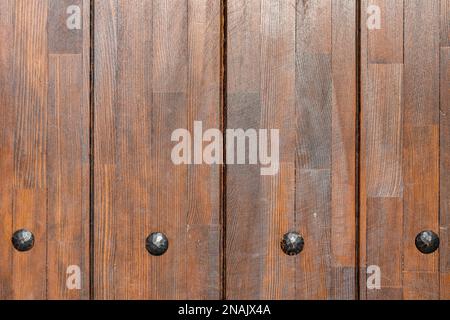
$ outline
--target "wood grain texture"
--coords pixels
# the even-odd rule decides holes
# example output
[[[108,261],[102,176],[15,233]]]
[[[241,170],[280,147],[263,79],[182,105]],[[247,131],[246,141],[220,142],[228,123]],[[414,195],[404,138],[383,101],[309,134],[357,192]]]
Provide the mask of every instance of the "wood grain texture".
[[[440,237],[441,241],[440,258],[440,277],[441,299],[450,300],[450,47],[441,47],[441,57],[440,78],[441,86],[440,91],[441,95],[440,104]],[[450,10],[450,5],[447,10]]]
[[[0,295],[1,299],[81,299],[89,297],[88,207],[89,103],[88,99],[89,67],[88,43],[89,39],[89,1],[79,1],[82,18],[85,22],[82,29],[73,31],[76,35],[76,46],[65,55],[53,51],[54,43],[60,41],[60,34],[55,30],[48,32],[47,25],[52,23],[50,16],[63,22],[67,15],[64,7],[54,7],[54,0],[7,0],[0,3],[0,42],[9,44],[0,48],[1,114],[1,145],[0,170],[2,177],[0,190],[2,199],[0,218],[2,222],[2,239],[0,246],[2,257],[0,264],[1,276]],[[35,245],[31,251],[23,253],[14,250],[11,244],[11,236],[14,231],[23,228],[31,230],[35,237]],[[81,268],[81,290],[70,290],[66,287],[67,269],[72,264]]]
[[[296,0],[138,0],[93,0],[94,18],[91,22],[91,0],[0,0],[0,299],[358,299],[450,299],[450,0],[360,0]],[[182,127],[193,133],[194,121],[202,121],[203,129],[280,129],[280,168],[275,176],[262,176],[259,165],[176,165],[171,162],[172,132]],[[420,254],[413,240],[421,230],[433,230],[440,235],[440,249],[431,255]],[[298,231],[305,239],[305,250],[295,258],[284,255],[279,242],[287,231]],[[169,252],[157,258],[145,250],[145,237],[158,230],[169,236]],[[22,227],[33,231],[36,241],[33,250],[19,253],[11,246],[11,234]],[[66,26],[68,5],[81,7],[82,30],[69,30]],[[367,30],[368,5],[378,5],[381,10],[381,30]],[[67,289],[68,266],[81,267],[81,290]],[[381,289],[367,288],[367,266],[381,267]],[[357,119],[358,65],[360,69],[361,119]],[[360,14],[360,45],[355,15]],[[95,58],[90,69],[90,45]]]
[[[220,167],[201,165],[191,167],[174,165],[171,160],[172,141],[170,136],[175,129],[184,128],[192,131],[194,120],[203,121],[204,128],[220,128],[221,121],[220,96],[220,1],[144,0],[131,5],[126,1],[95,1],[95,151],[94,282],[96,299],[218,299],[221,291],[220,248]],[[158,257],[150,256],[145,248],[145,239],[151,232],[164,232],[169,240],[169,250],[165,255]]]
[[[253,1],[228,0],[227,60],[227,127],[232,128],[280,128],[280,173],[276,176],[259,177],[259,166],[227,166],[227,229],[226,258],[227,299],[330,299],[335,298],[350,299],[356,297],[354,179],[356,88],[355,25],[356,3],[352,1]],[[288,257],[280,250],[280,240],[284,233],[296,230],[305,236],[305,251],[295,257]],[[342,248],[332,244],[333,240],[340,237]],[[331,161],[332,156],[337,158],[334,166]],[[338,194],[350,202],[338,199]]]
[[[344,290],[345,295],[337,294],[336,297],[351,297],[355,291],[355,272],[353,268],[356,264],[356,251],[355,247],[356,241],[356,219],[355,215],[356,199],[356,124],[360,120],[356,118],[357,86],[357,81],[356,77],[357,69],[356,49],[357,45],[356,32],[356,17],[357,7],[355,1],[339,0],[333,0],[332,5],[333,16],[332,21],[332,75],[331,150],[332,165],[331,170],[331,250],[333,259],[343,272],[341,279],[348,279],[345,285],[340,286],[338,290]]]
[[[2,226],[2,231],[0,234],[0,299],[13,298],[13,290],[11,278],[12,268],[11,264],[13,252],[11,245],[11,235],[13,231],[13,210],[14,162],[14,126],[13,121],[14,117],[12,112],[0,112],[0,171],[2,174],[2,179],[0,183],[0,222]],[[14,102],[13,85],[10,78],[13,68],[13,51],[10,46],[1,45],[0,48],[0,102],[1,108],[8,108],[14,110],[15,106]],[[13,1],[9,0],[0,2],[0,39],[1,43],[14,43],[14,23],[15,5]]]
[[[403,108],[402,97],[403,67],[399,64],[370,64],[365,66],[366,78],[366,85],[364,89],[365,98],[362,108],[362,124],[361,167],[365,174],[361,179],[363,194],[361,201],[364,205],[362,215],[365,221],[361,225],[361,234],[366,238],[360,245],[361,256],[364,260],[360,262],[364,275],[361,280],[361,297],[369,299],[396,299],[401,298],[402,272],[403,207],[402,147],[402,112]],[[379,266],[381,270],[381,289],[369,289],[366,285],[366,269],[371,266]]]
[[[404,0],[377,0],[369,2],[371,5],[375,5],[379,7],[381,11],[381,29],[377,30],[371,30],[368,34],[368,58],[370,63],[403,63],[403,35],[404,37],[403,22]],[[367,7],[363,7],[364,12]],[[364,24],[367,20],[363,20]]]
[[[383,25],[397,25],[400,18],[404,27],[404,38],[402,44],[395,42],[397,49],[390,51],[390,43],[376,35],[379,30],[368,30],[362,24],[361,62],[362,70],[361,175],[361,205],[360,260],[361,270],[360,293],[363,299],[436,299],[446,296],[448,277],[444,266],[448,251],[446,236],[446,223],[448,214],[445,208],[446,180],[445,147],[446,139],[443,133],[446,129],[445,104],[442,92],[446,82],[441,73],[447,64],[441,60],[445,54],[440,50],[446,30],[446,1],[403,1],[403,14],[396,13],[398,8],[386,6],[382,12]],[[440,234],[443,245],[435,253],[428,255],[421,254],[414,245],[416,235],[423,230],[432,230]],[[370,265],[378,265],[381,269],[381,290],[369,290],[366,286],[366,268]],[[372,59],[371,52],[392,52],[386,59]],[[400,35],[390,35],[389,39],[401,39]],[[361,6],[366,7],[370,2],[366,1]],[[389,250],[389,258],[383,255]],[[404,59],[399,61],[401,51]],[[362,14],[362,23],[366,22]],[[390,32],[386,28],[385,35]]]
[[[439,250],[431,255],[423,255],[415,248],[414,241],[417,234],[423,230],[434,230],[439,233],[439,94],[439,44],[440,34],[439,30],[440,6],[440,1],[429,1],[425,2],[416,0],[405,2],[405,37],[404,50],[405,54],[404,69],[404,93],[405,97],[404,114],[403,152],[404,174],[404,246],[403,250],[404,258],[404,298],[439,298],[439,267]],[[434,290],[426,290],[430,284],[434,284]]]
[[[446,47],[450,46],[450,0],[441,0],[440,25],[441,31],[441,47]]]

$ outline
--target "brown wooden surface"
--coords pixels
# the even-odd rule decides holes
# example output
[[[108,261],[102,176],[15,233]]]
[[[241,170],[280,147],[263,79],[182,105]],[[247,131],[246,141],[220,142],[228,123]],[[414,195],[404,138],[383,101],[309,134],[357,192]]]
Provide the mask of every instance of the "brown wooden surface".
[[[416,0],[406,1],[397,0],[393,1],[375,1],[382,9],[382,30],[367,30],[365,10],[369,2],[363,0],[362,7],[361,68],[362,72],[361,198],[360,260],[361,272],[360,286],[362,299],[436,299],[447,296],[450,286],[447,267],[448,253],[448,158],[448,124],[446,111],[448,103],[448,57],[446,49],[441,47],[448,46],[448,2],[437,0],[424,1]],[[424,230],[432,230],[441,235],[441,249],[430,255],[423,255],[416,249],[414,241],[417,234]],[[366,267],[377,264],[381,269],[381,290],[371,290],[366,287]]]
[[[66,7],[63,2],[52,0],[5,0],[0,2],[0,125],[0,170],[2,178],[0,182],[0,219],[2,227],[0,246],[0,299],[84,299],[89,297],[89,253],[88,248],[89,224],[89,1],[70,1],[82,7],[83,30],[72,30],[72,47],[61,50],[60,44],[69,40],[57,31],[65,29]],[[14,231],[23,228],[31,230],[36,238],[33,250],[23,253],[14,250],[11,243],[11,237]],[[68,290],[66,286],[66,269],[71,265],[78,265],[81,269],[81,290]]]
[[[219,166],[175,166],[170,159],[172,147],[171,133],[180,127],[191,130],[195,120],[202,121],[205,128],[221,128],[220,98],[221,38],[221,7],[218,1],[196,0],[189,1],[175,0],[138,1],[132,5],[127,1],[100,1],[95,1],[95,152],[94,279],[94,299],[218,299],[221,293],[220,252],[220,208],[221,172]],[[145,239],[151,232],[164,232],[169,240],[169,251],[159,258],[149,255],[145,247]]]
[[[232,299],[352,299],[356,297],[355,220],[355,150],[356,96],[356,1],[304,1],[228,0],[227,8],[227,127],[232,128],[280,128],[280,175],[262,177],[257,166],[227,166],[226,223],[226,297]],[[280,249],[280,239],[287,231],[299,231],[305,238],[305,250],[296,257],[286,256]]]
[[[134,0],[27,0],[0,0],[0,299],[440,299],[450,298],[450,0]],[[203,121],[203,129],[280,129],[280,170],[276,176],[261,176],[260,165],[174,165],[171,160],[173,130],[183,128],[193,132],[194,121]],[[413,242],[419,231],[431,229],[440,235],[440,250],[430,255],[422,255]],[[285,256],[279,242],[287,231],[298,231],[305,239],[305,249],[296,257]],[[145,237],[158,230],[169,236],[169,252],[157,258],[145,250]],[[13,232],[23,227],[32,231],[37,241],[30,252],[17,252],[10,243]],[[82,11],[82,30],[69,30],[66,26],[68,5],[79,5]],[[367,30],[368,4],[381,7],[381,30]],[[367,289],[367,266],[381,267],[381,290]],[[68,266],[81,267],[81,290],[67,290]]]
[[[450,300],[450,0],[441,0],[441,15],[440,70],[440,217],[439,215],[441,245],[440,254],[440,299]]]

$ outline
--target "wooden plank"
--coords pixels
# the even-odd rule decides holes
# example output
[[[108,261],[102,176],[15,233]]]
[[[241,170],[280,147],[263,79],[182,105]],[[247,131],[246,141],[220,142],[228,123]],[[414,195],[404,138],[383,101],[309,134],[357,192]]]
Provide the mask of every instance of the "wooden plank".
[[[345,250],[355,247],[355,231],[354,189],[355,185],[354,144],[356,101],[356,57],[355,24],[356,2],[330,0],[309,2],[263,1],[228,1],[227,128],[280,128],[280,177],[259,177],[259,167],[227,165],[227,221],[226,254],[227,299],[310,299],[355,298],[355,256]],[[305,251],[295,257],[285,256],[279,248],[279,242],[283,234],[294,230],[306,234]],[[332,237],[340,237],[344,248],[332,247]],[[349,204],[336,198],[338,194],[349,200]],[[336,166],[332,168],[331,159],[333,153],[336,158]],[[341,20],[332,28],[332,17]],[[290,177],[290,172],[295,172],[295,182]],[[291,283],[296,278],[294,289]]]
[[[48,58],[46,29],[47,17],[47,1],[15,1],[13,55],[12,71],[13,91],[8,93],[14,97],[13,111],[14,119],[11,129],[14,133],[13,162],[14,181],[12,188],[13,195],[12,230],[16,230],[24,228],[30,230],[35,236],[35,247],[31,251],[24,253],[14,250],[12,254],[12,294],[10,298],[19,299],[44,299],[46,295],[46,243],[47,235],[46,230],[47,144],[47,95],[48,71],[47,56]]]
[[[360,65],[357,71],[360,83],[359,86],[359,117],[358,122],[359,136],[358,134],[360,152],[359,153],[358,169],[359,181],[359,203],[358,230],[357,247],[359,262],[358,278],[359,280],[358,295],[361,300],[367,299],[367,249],[367,204],[365,200],[367,197],[366,182],[366,153],[363,151],[366,144],[366,130],[364,125],[360,124],[365,115],[365,105],[368,98],[368,90],[366,90],[368,83],[368,76],[367,72],[369,63],[368,60],[368,38],[367,17],[367,9],[369,5],[369,0],[361,0],[359,8],[360,14],[359,18],[360,28],[359,35],[360,47],[359,51]]]
[[[77,299],[89,297],[88,205],[89,193],[88,160],[89,150],[89,73],[89,57],[86,45],[89,41],[89,1],[78,2],[84,10],[80,13],[85,22],[78,35],[77,50],[68,55],[52,55],[53,43],[64,41],[56,29],[48,33],[47,25],[52,23],[52,19],[64,20],[67,16],[65,8],[53,6],[53,0],[37,1],[8,0],[1,3],[0,12],[1,40],[9,44],[0,50],[1,105],[3,109],[1,120],[2,128],[1,139],[2,153],[0,162],[2,203],[0,213],[3,227],[1,248],[2,256],[0,297],[4,299]],[[18,252],[12,248],[11,237],[14,231],[24,228],[34,233],[35,245],[30,252]],[[71,265],[80,266],[81,289],[70,290],[66,285],[67,269]]]
[[[171,135],[174,130],[184,128],[192,131],[194,120],[202,121],[205,128],[220,128],[221,119],[220,98],[220,3],[207,1],[162,0],[154,1],[146,0],[131,6],[125,1],[111,2],[95,1],[95,40],[95,193],[94,242],[94,277],[95,299],[211,299],[220,297],[220,167],[201,165],[195,167],[177,166],[171,162],[170,154],[173,146]],[[169,240],[169,250],[161,257],[150,256],[145,248],[145,239],[151,232],[164,232]]]
[[[48,215],[48,280],[50,284],[48,290],[48,299],[55,299],[70,298],[77,299],[89,297],[89,199],[88,195],[89,175],[89,151],[87,147],[89,143],[89,106],[83,99],[83,90],[78,90],[89,80],[83,77],[83,54],[50,55],[49,64],[49,122],[57,125],[49,127],[48,142],[48,170],[49,174]],[[69,266],[79,266],[81,273],[81,290],[69,290],[66,285],[66,271]]]
[[[14,162],[14,138],[13,123],[14,119],[13,112],[0,112],[0,171],[2,175],[2,179],[0,185],[0,222],[3,232],[0,233],[0,299],[12,298],[12,284],[11,280],[12,268],[11,264],[13,251],[11,244],[11,235],[14,231],[12,226],[13,208]],[[1,45],[0,48],[0,102],[1,110],[14,110],[14,98],[12,82],[10,78],[12,73],[13,51],[10,46]],[[11,0],[0,2],[0,43],[14,43],[14,2]]]
[[[226,168],[226,244],[225,257],[226,285],[226,299],[250,299],[259,297],[260,285],[263,281],[263,258],[261,252],[262,227],[266,218],[260,215],[260,201],[253,201],[259,198],[260,190],[260,169],[256,166],[233,165]],[[226,123],[228,127],[247,129],[260,127],[261,109],[260,95],[261,87],[261,58],[260,54],[261,46],[260,34],[261,22],[261,0],[233,0],[227,2],[227,100]]]
[[[286,141],[280,141],[280,169],[277,175],[261,177],[260,166],[252,165],[231,165],[227,167],[227,214],[226,259],[227,299],[250,299],[254,298],[293,299],[295,291],[293,287],[287,285],[287,279],[295,277],[294,259],[289,259],[281,250],[279,246],[282,235],[294,227],[294,191],[295,177],[294,152],[288,149],[295,142],[294,123],[288,117],[294,113],[295,76],[295,3],[291,1],[228,1],[228,37],[227,116],[227,129],[280,129],[280,136],[286,136]],[[247,56],[246,48],[250,48],[254,55]],[[263,200],[255,203],[255,197]]]
[[[335,279],[336,291],[333,297],[344,299],[353,299],[356,295],[356,272],[354,268],[356,264],[356,214],[356,123],[360,120],[356,118],[357,87],[356,54],[356,19],[357,5],[356,1],[334,0],[332,4],[332,76],[331,155],[332,160],[331,172],[331,253],[335,266],[335,273],[339,274]]]
[[[187,243],[196,243],[196,246],[187,246],[187,256],[188,274],[194,276],[189,283],[189,293],[198,299],[220,299],[222,295],[222,259],[221,255],[222,245],[221,241],[222,231],[221,211],[222,207],[222,166],[214,165],[203,165],[188,167],[188,176],[189,212],[187,218]],[[189,52],[188,77],[188,128],[192,128],[194,121],[201,120],[204,128],[220,128],[223,122],[222,88],[221,69],[222,64],[221,55],[223,48],[221,23],[222,7],[220,1],[196,0],[189,0],[188,5],[188,44]]]
[[[433,230],[439,233],[439,94],[439,38],[440,1],[429,1],[425,2],[416,0],[405,2],[405,35],[404,98],[405,98],[403,143],[404,193],[404,276],[403,283],[405,299],[414,298],[427,298],[439,296],[439,274],[438,270],[439,251],[429,255],[423,255],[415,247],[414,240],[417,234],[424,230]],[[434,284],[433,290],[428,289]]]
[[[297,220],[304,222],[303,228],[307,227],[312,243],[317,241],[320,245],[314,250],[305,249],[304,258],[309,268],[299,270],[300,274],[305,276],[303,284],[297,286],[299,298],[342,299],[352,299],[356,297],[355,246],[355,211],[354,198],[355,168],[354,164],[356,111],[356,54],[355,24],[356,2],[350,1],[320,1],[310,3],[297,9],[297,107],[297,121],[298,125],[297,140],[297,170],[299,174],[296,187],[297,201]],[[300,288],[315,288],[324,288],[319,292],[310,291],[303,295]],[[320,38],[320,45],[308,43],[302,39]],[[321,29],[311,33],[317,23],[321,25]],[[304,175],[313,177],[310,184]]]
[[[403,209],[402,205],[403,197],[402,162],[402,121],[403,103],[402,98],[403,68],[402,64],[363,64],[363,71],[366,75],[363,89],[365,98],[362,105],[361,129],[362,127],[361,164],[365,174],[361,179],[362,188],[361,201],[365,210],[363,217],[364,221],[361,225],[361,235],[365,235],[364,245],[360,245],[362,272],[364,276],[360,283],[361,299],[402,299],[402,259]],[[381,272],[381,288],[368,288],[366,281],[367,269],[372,266],[379,267]]]
[[[450,47],[441,48],[441,66],[440,71],[441,91],[440,120],[440,221],[440,255],[441,299],[450,299],[450,209]]]
[[[442,249],[430,255],[421,254],[415,246],[415,236],[423,230],[443,231],[439,221],[439,191],[439,161],[439,95],[435,94],[439,91],[439,45],[441,37],[439,19],[442,1],[425,1],[413,0],[403,2],[404,16],[397,12],[401,7],[385,7],[382,11],[382,21],[402,18],[404,29],[403,52],[400,48],[401,35],[389,34],[388,30],[383,31],[387,38],[370,41],[370,34],[378,31],[367,31],[362,20],[361,54],[362,76],[361,169],[361,220],[360,261],[361,267],[360,294],[362,298],[375,299],[398,298],[409,299],[433,299],[439,296],[439,279],[439,253]],[[381,290],[366,289],[366,267],[373,264],[381,268]],[[386,52],[387,42],[394,40],[397,48],[389,54],[389,58],[371,60],[370,52]],[[366,7],[370,3],[366,1],[361,6]],[[405,59],[399,59],[402,51]],[[388,21],[392,25],[400,23]],[[384,255],[389,250],[389,257]]]
[[[296,164],[296,226],[305,239],[305,248],[299,259],[298,272],[296,276],[297,299],[330,299],[333,285],[331,259],[331,193],[332,119],[332,34],[331,20],[332,14],[332,1],[313,1],[315,2],[298,3],[296,26],[296,119],[298,128],[296,146],[297,151]]]
[[[64,1],[50,0],[48,11],[49,67],[48,120],[51,125],[48,129],[48,198],[48,207],[47,226],[48,230],[47,257],[48,286],[47,299],[89,299],[89,151],[89,75],[90,5],[89,1]],[[66,9],[71,6],[78,6],[80,13],[80,29],[69,30],[66,25],[66,21],[69,16]],[[74,273],[73,267],[80,269],[80,289],[69,289],[66,282],[69,275]]]

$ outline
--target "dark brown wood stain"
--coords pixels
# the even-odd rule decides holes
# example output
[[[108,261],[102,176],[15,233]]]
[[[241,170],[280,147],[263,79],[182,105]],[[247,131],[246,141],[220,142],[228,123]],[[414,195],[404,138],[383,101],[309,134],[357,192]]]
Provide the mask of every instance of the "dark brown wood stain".
[[[0,0],[0,299],[450,299],[450,0],[135,0],[14,0]],[[261,176],[261,165],[173,165],[170,156],[174,144],[170,134],[181,127],[192,132],[194,121],[203,121],[203,129],[280,129],[280,168],[277,176]],[[422,230],[434,230],[440,237],[440,249],[429,256],[419,253],[413,241]],[[305,240],[304,250],[297,256],[286,256],[279,246],[283,235],[290,231],[298,231]],[[160,257],[148,255],[144,239],[152,232],[164,232],[169,240],[169,251]],[[33,250],[18,253],[10,242],[14,230],[27,228],[36,236]],[[67,6],[79,5],[82,17],[82,30],[67,30]],[[367,30],[367,6],[379,5],[382,15],[381,30]],[[67,289],[67,267],[74,265],[81,267],[81,290]],[[381,267],[381,288],[375,291],[366,286],[368,266]]]

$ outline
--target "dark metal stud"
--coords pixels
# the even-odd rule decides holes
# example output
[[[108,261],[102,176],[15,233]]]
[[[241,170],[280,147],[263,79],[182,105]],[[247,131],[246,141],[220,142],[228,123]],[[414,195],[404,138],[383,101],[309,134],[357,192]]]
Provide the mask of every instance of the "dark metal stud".
[[[303,250],[304,246],[304,240],[302,236],[299,233],[295,232],[287,232],[283,237],[281,243],[281,247],[284,253],[290,256],[296,255],[300,253]]]
[[[164,234],[159,232],[156,232],[149,235],[146,240],[146,248],[148,252],[152,255],[156,256],[160,256],[164,254],[168,249],[168,247],[169,243],[167,238]]]
[[[439,247],[440,242],[439,237],[437,234],[432,231],[426,230],[428,231],[423,231],[421,232],[417,235],[415,240],[415,244],[418,250],[422,253],[426,254],[430,254],[436,251]]]
[[[22,229],[15,232],[12,237],[12,242],[15,249],[21,252],[23,252],[28,251],[32,249],[34,245],[34,237],[33,233],[25,229]]]

